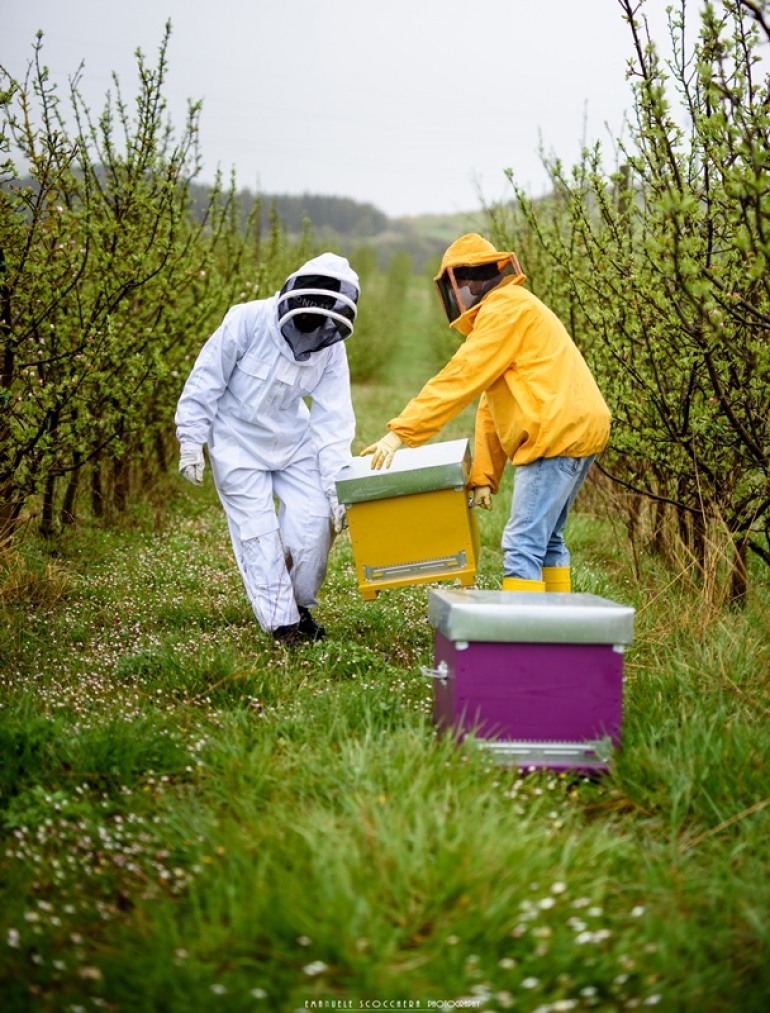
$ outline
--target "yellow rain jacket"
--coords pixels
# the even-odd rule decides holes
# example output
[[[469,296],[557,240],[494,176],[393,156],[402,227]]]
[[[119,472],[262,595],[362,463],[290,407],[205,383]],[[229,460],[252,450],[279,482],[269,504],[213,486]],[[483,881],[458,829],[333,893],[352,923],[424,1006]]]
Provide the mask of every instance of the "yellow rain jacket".
[[[554,456],[584,457],[601,452],[608,442],[611,414],[581,353],[556,315],[531,292],[521,286],[523,274],[507,278],[480,301],[451,324],[467,338],[444,368],[428,382],[397,418],[387,424],[410,448],[421,445],[435,435],[450,420],[480,395],[475,428],[475,453],[469,486],[487,485],[497,493],[507,459],[516,465]],[[474,265],[507,258],[479,235],[471,234],[456,241],[445,253],[438,279],[447,267]]]

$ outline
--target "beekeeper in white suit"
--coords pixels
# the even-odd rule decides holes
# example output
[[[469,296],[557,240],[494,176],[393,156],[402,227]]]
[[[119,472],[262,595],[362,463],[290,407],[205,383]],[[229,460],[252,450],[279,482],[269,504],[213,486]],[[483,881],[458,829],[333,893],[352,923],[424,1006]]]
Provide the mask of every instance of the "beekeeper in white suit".
[[[195,485],[202,485],[204,466],[203,444],[207,445],[215,485],[226,514],[235,555],[254,613],[262,628],[287,647],[322,638],[324,631],[310,613],[326,573],[328,556],[334,536],[345,525],[344,510],[336,499],[335,477],[350,462],[355,425],[345,341],[352,334],[360,288],[358,277],[345,258],[326,252],[310,260],[288,278],[280,292],[268,298],[233,306],[203,347],[182,391],[175,418],[180,449],[179,472]]]

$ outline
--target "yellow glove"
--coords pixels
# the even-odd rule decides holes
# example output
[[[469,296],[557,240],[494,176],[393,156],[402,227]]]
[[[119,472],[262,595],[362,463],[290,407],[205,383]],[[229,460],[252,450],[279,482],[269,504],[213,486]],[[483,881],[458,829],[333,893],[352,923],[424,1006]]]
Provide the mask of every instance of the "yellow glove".
[[[394,432],[390,431],[375,443],[361,451],[360,456],[366,456],[373,453],[371,468],[380,470],[384,466],[389,469],[396,451],[403,445],[403,441]]]
[[[472,506],[482,508],[488,510],[492,510],[491,489],[489,486],[478,486],[472,489],[473,497]]]

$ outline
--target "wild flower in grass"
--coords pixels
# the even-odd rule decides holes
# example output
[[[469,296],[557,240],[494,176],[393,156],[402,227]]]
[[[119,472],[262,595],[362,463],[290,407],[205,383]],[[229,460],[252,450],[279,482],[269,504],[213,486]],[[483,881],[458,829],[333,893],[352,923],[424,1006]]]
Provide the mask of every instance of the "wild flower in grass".
[[[18,930],[14,928],[9,928],[7,934],[7,943],[10,948],[19,948],[20,944],[20,934]]]
[[[213,994],[220,995],[226,994],[227,990],[226,986],[218,983],[210,985],[210,990]]]
[[[321,961],[313,961],[303,967],[303,972],[309,976],[316,976],[322,974],[328,969],[328,965]]]
[[[257,987],[249,991],[250,997],[257,999],[263,999],[267,998],[268,994],[266,990],[260,987]]]
[[[590,931],[581,931],[575,938],[575,943],[578,945],[583,945],[588,943],[592,941],[593,935]]]
[[[538,978],[530,976],[525,978],[521,982],[521,987],[525,989],[530,990],[537,988],[541,984]]]

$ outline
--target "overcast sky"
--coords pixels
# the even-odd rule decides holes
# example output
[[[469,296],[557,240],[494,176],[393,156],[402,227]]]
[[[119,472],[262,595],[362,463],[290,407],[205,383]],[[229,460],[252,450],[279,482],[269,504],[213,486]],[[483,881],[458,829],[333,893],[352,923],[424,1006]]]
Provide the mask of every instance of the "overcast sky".
[[[622,132],[624,112],[631,108],[631,91],[625,75],[632,40],[617,0],[386,0],[221,0],[206,4],[183,0],[15,0],[3,11],[0,63],[17,76],[24,76],[37,29],[44,31],[44,58],[53,80],[66,90],[69,77],[85,62],[81,91],[94,112],[100,110],[115,71],[125,98],[136,94],[136,48],[154,65],[166,21],[172,24],[166,94],[172,120],[182,130],[187,100],[203,100],[200,137],[205,169],[200,182],[211,182],[216,168],[235,169],[238,187],[265,193],[336,195],[371,203],[390,216],[467,211],[512,196],[504,171],[509,168],[534,197],[546,189],[539,147],[573,165],[583,141],[607,143]],[[665,8],[672,0],[644,0],[653,37],[665,46],[668,37]]]

